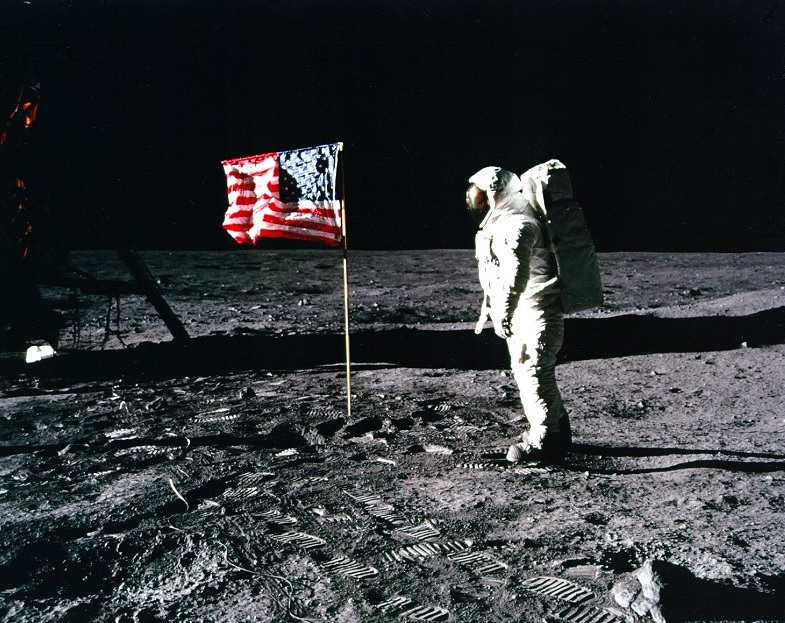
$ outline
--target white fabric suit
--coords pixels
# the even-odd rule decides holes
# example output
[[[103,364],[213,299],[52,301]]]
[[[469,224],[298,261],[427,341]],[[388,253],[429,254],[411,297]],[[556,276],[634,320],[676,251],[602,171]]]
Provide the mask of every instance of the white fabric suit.
[[[490,209],[481,224],[475,239],[480,283],[486,295],[478,330],[489,314],[497,334],[506,339],[511,359],[511,369],[519,390],[524,412],[529,423],[528,444],[541,449],[547,434],[560,434],[560,421],[566,425],[566,413],[555,378],[556,357],[562,345],[564,330],[563,314],[560,306],[556,262],[547,238],[547,231],[539,221],[534,207],[523,197],[521,179],[513,173],[497,167],[486,167],[468,180],[487,193]]]

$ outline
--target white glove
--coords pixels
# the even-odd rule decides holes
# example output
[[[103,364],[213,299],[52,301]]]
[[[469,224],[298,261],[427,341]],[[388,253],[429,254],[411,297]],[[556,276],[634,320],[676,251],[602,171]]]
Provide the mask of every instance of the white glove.
[[[500,319],[494,319],[493,322],[494,328],[496,335],[505,340],[512,335],[511,325],[511,321],[507,318]]]
[[[490,309],[488,303],[488,298],[486,295],[483,299],[480,316],[477,322],[474,330],[475,334],[479,335],[483,331],[485,323],[489,319],[490,315]]]

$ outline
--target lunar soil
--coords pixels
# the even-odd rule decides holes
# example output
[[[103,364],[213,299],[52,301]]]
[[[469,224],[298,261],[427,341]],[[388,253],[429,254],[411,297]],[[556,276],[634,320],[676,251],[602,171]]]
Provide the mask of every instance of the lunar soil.
[[[785,406],[785,254],[599,254],[607,303],[602,308],[569,316],[557,376],[573,425],[575,445],[562,466],[508,466],[503,453],[526,427],[503,347],[490,328],[473,335],[480,297],[471,250],[351,251],[348,258],[350,375],[346,365],[342,258],[339,251],[250,249],[227,252],[149,252],[140,254],[189,338],[176,340],[114,252],[71,252],[65,274],[40,286],[43,298],[61,317],[55,356],[28,364],[20,351],[2,352],[0,394],[0,620],[17,623],[109,622],[168,623],[453,621],[466,623],[547,621],[564,623],[785,621]]]

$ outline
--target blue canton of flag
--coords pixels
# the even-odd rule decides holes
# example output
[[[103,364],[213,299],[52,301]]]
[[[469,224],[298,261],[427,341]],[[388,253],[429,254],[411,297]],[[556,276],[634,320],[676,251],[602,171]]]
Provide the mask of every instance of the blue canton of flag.
[[[309,201],[320,202],[335,199],[334,172],[336,168],[338,152],[338,144],[333,144],[304,149],[285,151],[280,152],[280,176],[279,185],[281,202],[290,203],[304,200]]]

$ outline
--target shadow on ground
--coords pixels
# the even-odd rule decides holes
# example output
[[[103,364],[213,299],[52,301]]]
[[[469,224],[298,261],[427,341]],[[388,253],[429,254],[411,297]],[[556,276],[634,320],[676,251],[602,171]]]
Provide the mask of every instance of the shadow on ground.
[[[51,377],[78,379],[136,378],[169,378],[187,375],[220,374],[252,369],[306,369],[345,362],[344,337],[340,335],[295,335],[281,336],[262,334],[256,335],[199,337],[162,343],[146,343],[124,350],[74,352],[29,365],[17,360],[4,360],[0,372],[4,376],[26,373],[40,378]],[[672,319],[641,315],[624,315],[605,318],[568,318],[565,323],[566,339],[560,357],[560,362],[668,352],[699,352],[729,350],[746,345],[752,347],[785,342],[785,308],[777,308],[746,316]],[[505,344],[488,329],[478,336],[468,330],[424,330],[399,328],[379,331],[360,331],[351,334],[351,359],[353,363],[383,363],[399,367],[473,369],[505,369],[510,365]]]
[[[785,597],[781,589],[785,588],[782,576],[768,578],[766,583],[773,593],[762,593],[754,590],[735,587],[695,577],[689,570],[664,561],[655,561],[653,569],[661,585],[660,594],[660,605],[662,613],[667,621],[677,622],[698,621],[782,621],[785,614]]]
[[[574,460],[567,460],[566,468],[598,474],[626,475],[654,473],[691,469],[717,469],[735,472],[756,473],[785,472],[785,455],[781,454],[744,452],[718,449],[706,449],[663,447],[616,447],[577,443],[573,443],[570,456]],[[679,460],[673,464],[653,467],[603,468],[593,463],[589,468],[581,463],[581,458],[594,457],[613,459],[621,458],[674,457],[694,456],[702,454],[702,458],[687,460]]]

